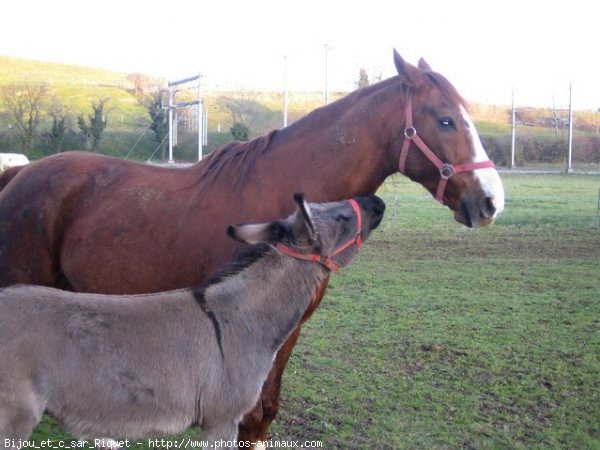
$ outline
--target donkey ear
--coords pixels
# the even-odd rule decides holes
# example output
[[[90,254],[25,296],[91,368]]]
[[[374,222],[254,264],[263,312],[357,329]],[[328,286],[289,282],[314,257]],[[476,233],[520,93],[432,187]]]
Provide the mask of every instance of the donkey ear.
[[[405,61],[394,48],[394,63],[401,81],[405,84],[410,87],[415,87],[419,82],[421,75],[418,69]]]
[[[294,194],[294,199],[297,204],[297,211],[303,219],[304,225],[307,229],[312,240],[316,233],[311,213],[308,205],[304,198],[304,195],[301,193]]]
[[[292,232],[287,220],[280,220],[276,221],[257,224],[252,224],[230,225],[226,231],[230,237],[238,241],[249,244],[280,242],[285,240],[289,240]]]
[[[230,225],[226,231],[228,235],[235,240],[249,244],[255,244],[269,241],[271,223],[263,223],[261,224]]]
[[[431,72],[432,70],[429,64],[421,57],[419,60],[418,64],[418,68],[424,71],[428,71]]]
[[[310,210],[308,205],[304,198],[304,194],[299,193],[294,194],[294,199],[297,204],[297,208],[292,220],[291,229],[292,233],[297,236],[303,233],[306,234],[310,241],[316,241],[317,235]]]

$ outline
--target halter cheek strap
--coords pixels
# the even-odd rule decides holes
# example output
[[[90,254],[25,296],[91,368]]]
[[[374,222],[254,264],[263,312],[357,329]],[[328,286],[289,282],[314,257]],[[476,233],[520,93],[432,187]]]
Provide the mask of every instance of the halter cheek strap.
[[[453,175],[465,172],[485,168],[494,168],[495,166],[492,160],[464,164],[455,166],[449,163],[444,163],[427,145],[419,136],[416,129],[413,124],[412,111],[412,103],[410,94],[407,94],[407,98],[405,110],[406,124],[404,132],[404,141],[401,150],[399,160],[399,171],[404,174],[405,170],[406,160],[411,142],[413,142],[417,147],[437,168],[440,174],[440,180],[436,192],[435,197],[440,203],[444,203],[443,198],[448,181]]]
[[[333,257],[337,255],[353,245],[356,245],[357,250],[360,250],[362,243],[362,216],[360,208],[358,204],[354,199],[347,200],[350,204],[357,217],[357,231],[354,237],[339,247],[329,255],[312,254],[300,253],[281,243],[277,243],[275,247],[283,253],[296,258],[321,264],[333,272],[337,272],[340,270],[341,266],[334,261]]]

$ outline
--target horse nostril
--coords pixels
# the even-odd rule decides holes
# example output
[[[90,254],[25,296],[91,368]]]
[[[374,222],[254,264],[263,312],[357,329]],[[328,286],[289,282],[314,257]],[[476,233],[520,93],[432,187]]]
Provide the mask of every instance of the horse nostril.
[[[496,210],[495,201],[493,197],[486,197],[483,202],[481,213],[484,218],[489,218],[493,217],[496,212]]]

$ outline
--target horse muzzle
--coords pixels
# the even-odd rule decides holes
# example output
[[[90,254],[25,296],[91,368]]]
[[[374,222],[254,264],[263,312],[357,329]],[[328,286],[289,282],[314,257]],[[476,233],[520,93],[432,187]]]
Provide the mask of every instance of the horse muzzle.
[[[455,220],[465,225],[470,228],[483,227],[490,225],[494,222],[504,207],[503,200],[501,203],[496,197],[485,195],[472,199],[465,199],[460,202],[460,207],[454,213]]]

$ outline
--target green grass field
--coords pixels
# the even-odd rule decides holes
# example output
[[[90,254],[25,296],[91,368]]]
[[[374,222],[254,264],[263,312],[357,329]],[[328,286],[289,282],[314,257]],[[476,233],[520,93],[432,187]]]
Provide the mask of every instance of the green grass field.
[[[430,198],[421,187],[399,178],[387,183],[380,192],[388,204],[387,216],[354,264],[334,277],[322,305],[305,327],[285,375],[280,414],[271,429],[273,440],[321,440],[325,449],[465,449],[545,448],[600,449],[600,230],[595,224],[600,176],[504,174],[507,197],[506,213],[489,229],[469,230],[455,223],[449,211]],[[35,431],[36,440],[66,438],[48,418]]]

